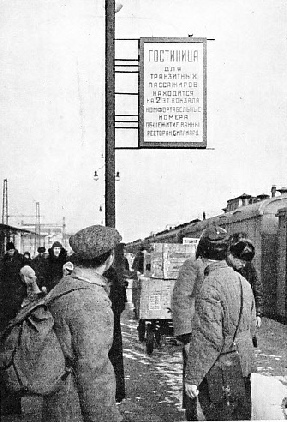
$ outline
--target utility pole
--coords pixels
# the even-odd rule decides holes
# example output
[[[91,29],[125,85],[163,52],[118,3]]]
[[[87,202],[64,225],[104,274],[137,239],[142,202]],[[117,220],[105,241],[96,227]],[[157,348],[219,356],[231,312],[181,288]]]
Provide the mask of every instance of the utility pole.
[[[114,69],[115,53],[115,0],[105,0],[105,225],[111,227],[115,227],[115,73]]]
[[[64,246],[65,247],[67,247],[67,241],[66,226],[66,220],[64,216],[63,218],[62,234],[62,238]]]
[[[8,225],[8,183],[7,179],[4,179],[3,184],[3,196],[2,215],[2,224],[4,224]]]

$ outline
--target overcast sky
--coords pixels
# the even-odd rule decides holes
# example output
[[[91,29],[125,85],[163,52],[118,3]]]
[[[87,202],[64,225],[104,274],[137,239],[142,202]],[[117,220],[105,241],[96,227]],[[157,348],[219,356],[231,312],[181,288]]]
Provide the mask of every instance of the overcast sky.
[[[287,13],[285,0],[122,0],[123,8],[116,15],[116,38],[163,37],[203,37],[216,39],[207,44],[207,150],[116,150],[116,171],[120,172],[121,180],[116,183],[116,225],[126,241],[134,240],[165,229],[167,225],[178,224],[202,217],[203,210],[209,216],[219,214],[228,200],[245,192],[254,195],[270,192],[272,184],[282,187],[287,185],[286,167],[287,149]],[[60,223],[65,215],[68,233],[103,220],[103,212],[98,211],[104,200],[104,2],[99,0],[0,0],[0,137],[1,141],[0,180],[8,178],[9,215],[35,215],[35,203],[39,201],[43,223]],[[124,45],[118,41],[116,46],[118,55],[122,58],[135,56],[136,48],[132,41]],[[137,145],[130,132],[117,135],[117,145]],[[117,78],[117,87],[136,87],[135,79]],[[96,169],[100,179],[96,183],[92,177]],[[13,225],[20,221],[11,217],[8,222]]]

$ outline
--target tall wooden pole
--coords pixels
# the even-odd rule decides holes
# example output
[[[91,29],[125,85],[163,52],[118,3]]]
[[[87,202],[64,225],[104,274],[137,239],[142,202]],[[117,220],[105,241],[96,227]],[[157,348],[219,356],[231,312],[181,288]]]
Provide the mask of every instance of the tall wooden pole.
[[[114,70],[115,48],[115,0],[105,0],[105,225],[111,227],[115,227],[115,93],[115,74]]]

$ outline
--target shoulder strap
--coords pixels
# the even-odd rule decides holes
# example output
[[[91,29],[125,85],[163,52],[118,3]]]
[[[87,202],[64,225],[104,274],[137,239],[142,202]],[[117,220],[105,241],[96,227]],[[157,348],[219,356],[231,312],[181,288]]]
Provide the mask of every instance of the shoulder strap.
[[[65,290],[55,294],[51,291],[43,300],[45,305],[47,305],[51,303],[55,300],[70,293],[74,291],[82,290],[86,290],[90,288],[89,287],[77,286],[79,287],[74,286],[76,287],[71,287]]]
[[[17,325],[23,322],[26,318],[29,315],[36,309],[41,306],[45,305],[45,300],[44,298],[40,298],[35,300],[28,305],[23,308],[19,310],[18,314],[10,321],[4,331],[4,333],[12,328]]]
[[[42,306],[46,306],[48,305],[58,298],[65,295],[77,290],[83,290],[88,289],[88,287],[86,288],[82,286],[76,287],[76,286],[72,288],[71,287],[66,290],[63,291],[53,295],[52,291],[50,292],[44,297],[39,298],[32,302],[28,305],[20,310],[14,319],[11,320],[3,332],[5,333],[15,326],[23,322],[26,318],[28,316],[36,309]]]
[[[237,335],[241,320],[243,308],[243,289],[242,282],[240,276],[239,277],[240,286],[241,294],[241,301],[239,315],[238,323],[233,337],[233,342],[234,344]]]

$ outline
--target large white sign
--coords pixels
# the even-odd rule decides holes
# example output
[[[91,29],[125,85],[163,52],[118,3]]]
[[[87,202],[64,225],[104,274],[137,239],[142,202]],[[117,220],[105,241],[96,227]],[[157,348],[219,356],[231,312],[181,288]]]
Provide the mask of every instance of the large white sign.
[[[206,148],[206,38],[140,38],[140,147]]]

